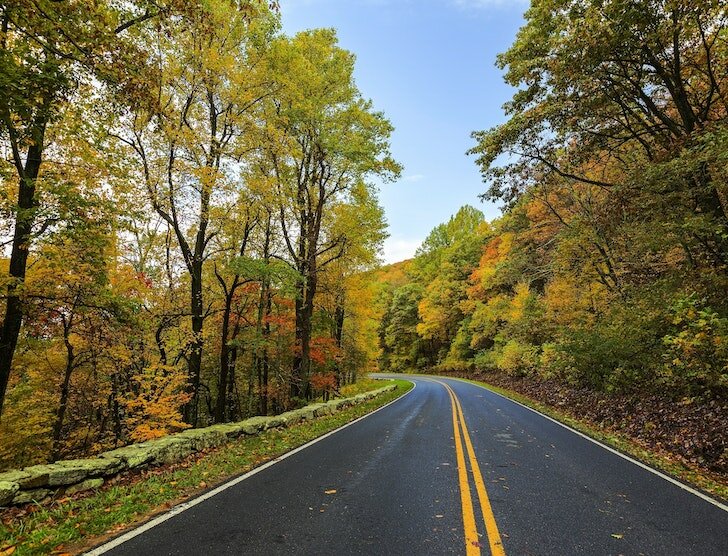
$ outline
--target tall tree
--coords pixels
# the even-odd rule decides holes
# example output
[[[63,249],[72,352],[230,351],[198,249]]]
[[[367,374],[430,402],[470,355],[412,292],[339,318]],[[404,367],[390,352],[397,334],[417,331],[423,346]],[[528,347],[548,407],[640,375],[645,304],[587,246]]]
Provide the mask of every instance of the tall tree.
[[[237,162],[249,146],[246,131],[251,127],[254,108],[271,92],[267,77],[259,72],[267,37],[276,27],[276,19],[266,6],[256,2],[240,6],[222,0],[208,4],[207,9],[196,17],[172,22],[149,38],[149,46],[156,45],[154,54],[160,69],[155,85],[158,89],[159,101],[156,110],[132,109],[128,119],[130,127],[118,136],[135,154],[139,162],[139,173],[151,206],[168,225],[176,241],[189,282],[190,339],[184,353],[188,366],[191,399],[185,411],[187,422],[197,424],[204,341],[203,328],[211,306],[204,298],[204,266],[209,257],[211,240],[218,234],[222,219],[213,219],[212,215],[224,216],[224,210],[237,185]]]
[[[295,398],[304,398],[309,395],[311,360],[312,317],[320,272],[344,255],[352,236],[335,227],[336,206],[355,196],[356,188],[367,187],[363,180],[376,175],[386,179],[398,175],[399,168],[388,153],[388,138],[393,128],[381,113],[373,111],[371,102],[363,100],[353,80],[354,56],[337,46],[336,34],[330,30],[318,30],[300,33],[291,39],[283,38],[272,47],[270,74],[274,76],[280,91],[270,104],[268,114],[269,132],[276,142],[266,153],[274,169],[278,212],[289,259],[300,277],[296,299],[296,350],[290,394]]]
[[[526,22],[512,47],[498,58],[500,67],[506,69],[506,81],[520,89],[506,106],[509,121],[488,131],[474,134],[479,144],[472,150],[491,185],[485,197],[513,202],[527,188],[544,182],[551,176],[610,191],[629,185],[637,196],[648,187],[669,199],[661,210],[671,210],[671,203],[684,206],[683,213],[672,212],[674,221],[690,221],[690,239],[701,245],[716,268],[728,268],[728,218],[720,180],[715,178],[723,163],[704,155],[716,141],[710,138],[728,110],[728,62],[725,56],[728,13],[720,0],[672,0],[623,2],[618,0],[535,0],[526,14]],[[645,167],[661,167],[657,184],[645,172]],[[498,164],[503,153],[511,154],[504,166]],[[679,159],[679,169],[664,162]],[[664,179],[669,172],[671,184]]]
[[[174,5],[143,0],[123,3],[74,1],[70,2],[18,0],[0,5],[0,138],[11,154],[11,163],[17,182],[16,201],[10,216],[10,233],[12,237],[4,316],[0,338],[0,416],[10,376],[12,363],[23,319],[22,288],[33,243],[49,226],[42,216],[38,185],[53,125],[69,101],[73,99],[80,84],[95,80],[139,98],[143,91],[137,77],[144,72],[146,57],[129,38],[131,30],[149,20],[174,13],[179,9]]]

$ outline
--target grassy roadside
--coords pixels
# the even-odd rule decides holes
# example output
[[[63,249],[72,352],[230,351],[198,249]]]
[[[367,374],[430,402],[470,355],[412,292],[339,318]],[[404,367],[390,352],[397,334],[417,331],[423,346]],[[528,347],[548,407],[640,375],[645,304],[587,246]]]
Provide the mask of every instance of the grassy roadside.
[[[462,378],[457,379],[480,386],[538,411],[580,432],[675,478],[709,494],[723,502],[728,501],[728,485],[712,477],[704,471],[688,464],[667,453],[661,453],[647,448],[626,435],[616,433],[579,419],[575,418],[569,414],[534,400],[517,392],[480,381]]]
[[[21,512],[9,510],[2,517],[0,528],[0,556],[78,553],[154,515],[260,465],[364,415],[396,399],[412,388],[412,382],[396,380],[397,389],[359,405],[348,408],[334,415],[323,417],[284,429],[267,431],[261,435],[242,438],[209,452],[193,456],[178,464],[152,469],[110,482],[97,492],[59,501],[49,506],[35,506]],[[382,381],[364,381],[351,392],[346,390],[345,395],[352,395],[366,389],[370,390],[382,386]]]

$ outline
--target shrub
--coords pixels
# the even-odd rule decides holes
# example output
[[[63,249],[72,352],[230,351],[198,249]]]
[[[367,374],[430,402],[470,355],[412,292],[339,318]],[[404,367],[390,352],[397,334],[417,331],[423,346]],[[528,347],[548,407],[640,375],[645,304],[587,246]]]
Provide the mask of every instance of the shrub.
[[[709,307],[705,307],[695,294],[676,301],[672,309],[674,332],[664,337],[663,341],[666,348],[663,357],[665,361],[663,379],[670,386],[687,394],[711,394],[728,395],[728,318],[721,316]]]
[[[538,348],[528,344],[521,343],[516,340],[510,340],[503,346],[495,356],[497,367],[509,375],[514,376],[521,376],[535,373],[539,363],[538,352]]]

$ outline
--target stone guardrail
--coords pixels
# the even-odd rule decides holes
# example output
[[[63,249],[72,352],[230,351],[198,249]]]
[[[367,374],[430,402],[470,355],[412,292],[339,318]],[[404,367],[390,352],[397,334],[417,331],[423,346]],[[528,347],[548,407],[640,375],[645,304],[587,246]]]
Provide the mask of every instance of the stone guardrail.
[[[130,445],[101,453],[94,458],[59,461],[51,464],[36,465],[17,470],[0,473],[0,506],[19,505],[41,501],[50,496],[69,495],[100,487],[106,479],[127,470],[177,462],[194,453],[219,446],[241,436],[256,435],[271,428],[283,428],[318,417],[335,413],[343,409],[363,402],[395,389],[396,385],[390,385],[351,397],[314,404],[274,416],[258,416],[234,423],[219,424],[204,428],[188,430],[145,442]]]

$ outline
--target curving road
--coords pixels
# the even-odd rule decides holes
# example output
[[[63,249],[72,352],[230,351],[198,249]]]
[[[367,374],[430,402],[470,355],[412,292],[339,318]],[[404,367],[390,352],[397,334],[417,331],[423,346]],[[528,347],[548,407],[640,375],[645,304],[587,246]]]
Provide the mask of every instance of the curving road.
[[[711,556],[728,555],[728,508],[683,487],[526,408],[472,384],[445,378],[411,377],[416,389],[383,409],[186,508],[90,553],[117,555],[268,555],[286,554],[331,555],[365,554],[370,555],[481,554],[506,555],[682,555]]]

